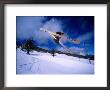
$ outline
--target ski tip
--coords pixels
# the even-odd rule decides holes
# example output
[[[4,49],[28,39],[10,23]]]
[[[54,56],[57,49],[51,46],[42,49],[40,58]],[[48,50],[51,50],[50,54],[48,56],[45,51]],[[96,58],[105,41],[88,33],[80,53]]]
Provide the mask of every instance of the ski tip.
[[[41,28],[39,29],[42,31],[45,29]]]
[[[75,40],[72,41],[76,44],[80,44],[80,41],[75,39]]]
[[[40,31],[42,31],[46,32],[47,30],[43,28],[40,28]]]

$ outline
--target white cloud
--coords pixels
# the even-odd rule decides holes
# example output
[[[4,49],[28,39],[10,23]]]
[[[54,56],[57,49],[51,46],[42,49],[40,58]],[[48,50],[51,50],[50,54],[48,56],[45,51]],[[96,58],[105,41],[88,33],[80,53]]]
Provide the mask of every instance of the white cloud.
[[[33,37],[34,37],[34,33],[38,30],[39,30],[39,29],[42,25],[43,24],[42,21],[46,19],[43,17],[32,17],[28,16],[30,17],[25,16],[27,17],[24,17],[20,16],[22,17],[17,16],[17,38],[20,39],[27,39]]]
[[[49,30],[54,32],[58,31],[62,31],[61,22],[53,18],[52,19],[48,21],[41,27],[37,30],[36,31],[34,35],[35,35],[35,39],[37,40],[38,44],[45,44],[46,46],[46,44],[50,39],[53,43],[52,37],[46,32],[40,31],[40,28],[45,28]]]
[[[62,31],[62,29],[61,22],[58,20],[54,18],[53,18],[48,21],[44,23],[43,21],[47,19],[46,18],[42,16],[33,17],[29,16],[28,18],[28,16],[24,17],[26,16],[21,17],[17,16],[17,39],[27,39],[32,38],[36,41],[38,45],[46,45],[50,39],[53,43],[54,41],[53,42],[52,38],[48,33],[41,31],[40,32],[40,28],[47,28],[51,31],[55,32],[58,31]]]
[[[87,32],[87,33],[82,35],[77,38],[79,40],[82,42],[83,41],[90,40],[93,36],[94,38],[94,32]]]

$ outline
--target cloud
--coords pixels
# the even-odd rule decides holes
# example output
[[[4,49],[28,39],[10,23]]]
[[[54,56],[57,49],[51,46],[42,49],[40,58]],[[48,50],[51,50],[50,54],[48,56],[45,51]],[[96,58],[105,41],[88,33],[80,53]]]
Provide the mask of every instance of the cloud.
[[[54,46],[54,44],[56,45],[51,36],[46,32],[40,31],[40,28],[45,28],[49,29],[49,30],[54,32],[58,31],[62,31],[62,29],[61,22],[58,20],[54,18],[51,19],[47,21],[46,22],[46,17],[39,16],[35,17],[31,16],[33,17],[29,16],[30,17],[26,16],[20,17],[18,15],[17,20],[17,39],[26,39],[33,38],[36,43],[40,46],[45,45],[47,46],[49,43],[50,41]],[[42,21],[44,21],[45,19],[45,22]]]
[[[94,32],[87,32],[87,33],[82,35],[76,38],[79,40],[80,40],[80,42],[84,41],[89,40],[94,37]]]
[[[43,20],[45,20],[45,18],[44,17],[40,17],[28,16],[18,16],[16,17],[16,21],[17,25],[16,23],[17,27],[16,25],[17,33],[17,38],[20,39],[27,39],[33,37],[34,37],[34,33],[38,30],[39,30],[39,29],[42,25],[43,24]]]
[[[88,53],[87,49],[86,48],[74,47],[70,47],[71,51],[72,52],[76,54],[85,55]]]
[[[61,24],[61,22],[53,18],[49,20],[50,21],[45,22],[43,26],[39,28],[44,28],[54,32],[59,31],[63,30],[62,29]],[[35,33],[36,37],[36,39],[40,40],[37,42],[40,44],[45,44],[45,45],[49,42],[47,41],[55,42],[51,39],[53,38],[49,35],[49,33],[41,31],[39,30],[41,29],[37,30]]]
[[[54,18],[51,19],[45,23],[43,27],[41,28],[45,28],[50,30],[51,31],[55,32],[62,31],[62,26],[60,21]]]

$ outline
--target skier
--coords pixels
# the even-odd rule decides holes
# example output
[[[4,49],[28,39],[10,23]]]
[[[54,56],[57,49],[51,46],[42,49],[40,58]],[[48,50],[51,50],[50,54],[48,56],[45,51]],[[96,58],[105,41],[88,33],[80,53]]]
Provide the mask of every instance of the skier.
[[[64,36],[64,32],[53,32],[43,28],[40,28],[41,31],[48,32],[53,38],[56,43],[61,46],[69,52],[71,51],[67,48],[67,47],[62,44],[60,40],[62,37],[76,44],[79,44],[81,42],[79,40],[67,38],[68,37]]]

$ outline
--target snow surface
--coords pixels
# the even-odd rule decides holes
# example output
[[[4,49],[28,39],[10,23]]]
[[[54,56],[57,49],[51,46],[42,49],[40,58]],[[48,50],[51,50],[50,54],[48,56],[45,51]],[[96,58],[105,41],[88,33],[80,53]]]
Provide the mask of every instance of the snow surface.
[[[64,54],[60,54],[56,53],[54,57],[49,53],[40,52],[34,51],[29,54],[31,55],[26,54],[26,52],[22,51],[19,47],[16,51],[17,53],[16,68],[16,74],[94,74],[94,62],[95,61],[91,60],[91,65],[88,60],[89,59],[86,59],[70,56]]]

